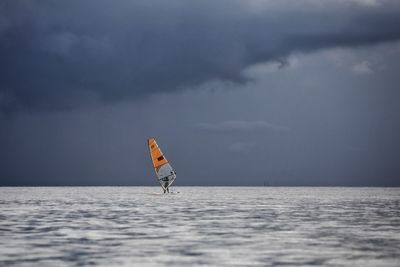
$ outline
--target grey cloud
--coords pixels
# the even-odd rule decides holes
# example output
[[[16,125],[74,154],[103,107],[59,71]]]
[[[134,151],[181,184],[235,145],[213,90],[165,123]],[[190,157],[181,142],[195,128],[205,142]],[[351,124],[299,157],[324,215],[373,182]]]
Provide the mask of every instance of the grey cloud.
[[[352,67],[352,71],[357,74],[372,74],[373,72],[372,68],[371,67],[371,63],[368,61],[365,60],[356,64]]]
[[[148,0],[144,1],[64,1],[60,2],[46,1],[2,1],[0,9],[0,90],[2,94],[12,96],[13,101],[1,101],[0,110],[4,112],[21,109],[65,109],[84,105],[94,100],[110,103],[127,99],[138,99],[160,92],[172,92],[201,84],[214,79],[242,82],[249,78],[243,75],[243,70],[254,64],[269,61],[280,62],[281,67],[287,65],[286,56],[294,52],[308,52],[328,47],[369,45],[400,39],[400,28],[393,25],[400,25],[400,4],[396,1],[352,1],[356,5],[349,6],[348,1],[292,1],[201,1],[197,2]]]
[[[290,128],[282,126],[275,125],[262,120],[253,121],[229,120],[217,123],[200,123],[196,124],[197,128],[213,132],[248,132],[267,131],[286,132],[290,131]]]
[[[244,152],[249,150],[255,146],[255,144],[254,143],[244,142],[236,142],[234,143],[233,143],[228,146],[228,150],[231,152],[237,153],[240,152]]]

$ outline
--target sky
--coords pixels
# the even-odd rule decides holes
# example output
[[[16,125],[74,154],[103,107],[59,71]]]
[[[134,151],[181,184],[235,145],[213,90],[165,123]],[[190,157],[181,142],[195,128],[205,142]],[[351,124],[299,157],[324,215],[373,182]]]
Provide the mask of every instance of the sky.
[[[0,186],[85,185],[157,185],[148,152],[146,138],[154,136],[177,173],[176,185],[212,185],[341,186],[400,186],[400,74],[400,1],[396,0],[245,0],[162,1],[158,0],[114,1],[98,0],[76,1],[35,1],[5,0],[0,2]]]

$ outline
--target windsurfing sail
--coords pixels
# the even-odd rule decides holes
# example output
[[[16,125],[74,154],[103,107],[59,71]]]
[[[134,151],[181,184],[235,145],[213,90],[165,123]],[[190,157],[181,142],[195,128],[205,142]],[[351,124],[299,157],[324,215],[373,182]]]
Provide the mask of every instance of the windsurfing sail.
[[[147,141],[151,159],[156,174],[159,182],[165,193],[165,191],[169,188],[176,178],[176,173],[162,152],[154,138],[149,138]]]

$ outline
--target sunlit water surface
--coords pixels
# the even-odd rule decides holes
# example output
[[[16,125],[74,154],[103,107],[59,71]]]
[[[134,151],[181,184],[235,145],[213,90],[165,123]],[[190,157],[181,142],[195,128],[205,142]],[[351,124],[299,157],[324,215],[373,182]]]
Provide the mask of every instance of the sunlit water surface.
[[[312,265],[329,266],[400,266],[400,189],[388,188],[242,187],[176,187],[172,189],[178,194],[162,195],[159,187],[21,187],[10,188],[2,187],[0,191],[0,266],[199,266],[203,265],[234,266],[270,266],[291,265],[308,266]]]

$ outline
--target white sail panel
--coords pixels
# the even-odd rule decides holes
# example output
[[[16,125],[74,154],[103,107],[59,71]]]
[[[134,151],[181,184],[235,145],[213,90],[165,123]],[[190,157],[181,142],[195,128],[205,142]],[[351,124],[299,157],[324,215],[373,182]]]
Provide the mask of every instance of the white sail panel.
[[[159,181],[163,189],[167,189],[172,184],[176,177],[175,171],[173,170],[172,166],[168,163],[163,165],[157,170],[156,168],[156,173]]]

